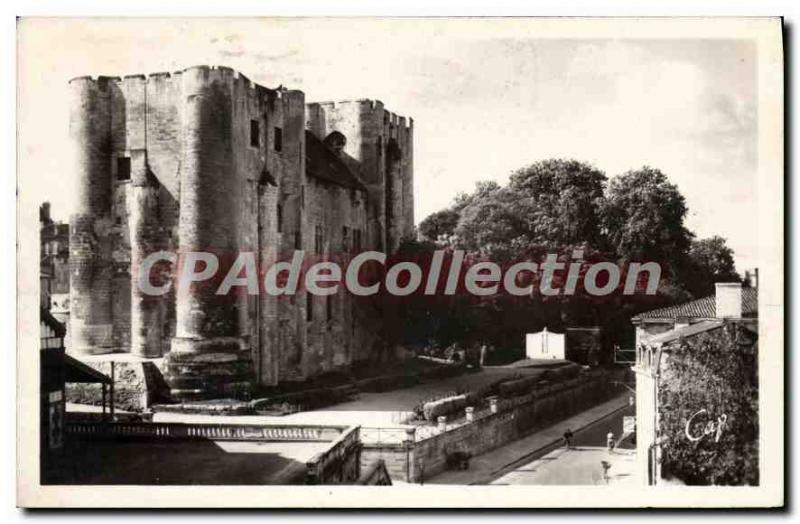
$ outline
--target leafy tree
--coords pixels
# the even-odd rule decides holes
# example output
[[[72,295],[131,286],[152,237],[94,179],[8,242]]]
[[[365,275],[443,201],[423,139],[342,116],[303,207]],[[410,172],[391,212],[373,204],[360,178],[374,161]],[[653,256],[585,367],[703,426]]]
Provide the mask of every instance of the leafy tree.
[[[758,411],[757,335],[737,324],[728,324],[720,328],[678,341],[669,351],[663,368],[659,391],[660,419],[660,436],[665,438],[662,447],[662,474],[667,477],[675,477],[690,485],[757,485],[759,480],[758,451],[759,418]],[[687,423],[692,439],[686,437]],[[707,410],[693,418],[700,410]],[[708,426],[711,421],[717,426]],[[708,434],[701,437],[706,429]]]
[[[431,242],[435,242],[443,238],[447,239],[453,236],[460,217],[460,212],[451,207],[433,213],[424,219],[419,226],[419,230],[423,238]]]
[[[560,250],[576,245],[600,243],[599,218],[602,203],[605,174],[587,164],[573,160],[553,159],[535,163],[513,173],[507,186],[488,185],[480,186],[474,194],[462,200],[464,204],[456,232],[459,247],[491,255],[496,258],[520,257],[535,247],[550,250]]]
[[[511,174],[508,190],[517,195],[517,212],[524,212],[523,216],[526,236],[532,243],[557,248],[589,242],[597,247],[603,247],[596,244],[600,232],[598,220],[604,196],[603,189],[607,178],[605,174],[588,164],[574,160],[552,159],[535,163]]]
[[[466,250],[471,256],[486,257],[502,265],[525,260],[541,261],[548,252],[558,254],[560,262],[569,262],[574,249],[583,249],[585,263],[608,261],[622,263],[655,261],[663,266],[657,296],[611,294],[605,297],[588,296],[579,289],[572,295],[520,297],[499,296],[473,301],[464,297],[450,298],[434,305],[419,304],[430,320],[414,318],[413,324],[421,333],[430,328],[437,339],[455,341],[481,335],[499,344],[521,345],[521,334],[546,327],[557,330],[569,325],[599,325],[605,328],[607,348],[617,344],[629,345],[632,332],[629,319],[639,312],[689,300],[717,277],[727,279],[733,269],[732,260],[723,241],[702,241],[692,244],[693,234],[684,227],[686,204],[677,187],[659,170],[647,167],[622,174],[608,182],[605,174],[587,163],[566,159],[552,159],[534,163],[513,173],[505,187],[493,182],[479,182],[472,193],[458,195],[450,207],[427,218],[420,227],[424,238],[432,241],[446,237],[448,247]],[[563,272],[555,276],[555,288],[567,277]]]
[[[677,276],[686,268],[686,258],[693,235],[683,224],[687,211],[685,200],[675,185],[671,183],[661,171],[647,166],[638,170],[630,171],[611,180],[609,185],[603,213],[603,223],[604,233],[610,244],[610,248],[626,261],[654,261],[670,265]]]
[[[733,250],[728,247],[725,239],[719,236],[714,236],[710,238],[693,241],[689,251],[689,274],[687,278],[687,287],[692,294],[699,297],[713,294],[715,289],[714,284],[718,282],[740,282],[741,278],[736,271],[733,255]]]

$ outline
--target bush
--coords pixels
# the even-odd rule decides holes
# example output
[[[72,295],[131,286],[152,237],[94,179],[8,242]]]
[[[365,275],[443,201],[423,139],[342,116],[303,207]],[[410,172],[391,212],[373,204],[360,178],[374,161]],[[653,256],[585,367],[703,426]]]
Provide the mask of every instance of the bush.
[[[510,397],[526,394],[532,391],[537,383],[541,381],[544,375],[537,375],[503,382],[498,385],[498,392],[501,396]]]
[[[424,403],[422,407],[423,418],[428,421],[434,421],[440,416],[445,416],[455,412],[461,411],[468,406],[474,406],[480,400],[477,394],[471,393],[466,393]]]

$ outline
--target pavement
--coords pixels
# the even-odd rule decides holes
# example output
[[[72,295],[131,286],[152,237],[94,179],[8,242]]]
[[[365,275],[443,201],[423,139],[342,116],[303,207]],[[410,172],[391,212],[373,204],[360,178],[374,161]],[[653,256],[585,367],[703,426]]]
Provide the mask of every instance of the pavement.
[[[608,420],[613,416],[621,417],[621,412],[632,409],[629,405],[630,393],[624,393],[615,398],[541,430],[501,447],[470,459],[469,470],[448,470],[425,480],[426,484],[450,484],[454,485],[489,484],[508,473],[537,459],[563,444],[562,436],[567,429],[571,429],[575,435],[575,446],[584,446],[580,440],[586,432],[595,435],[598,421]],[[607,434],[601,430],[603,437]],[[587,456],[587,460],[595,460]]]
[[[515,469],[490,483],[494,485],[632,485],[636,483],[634,475],[635,467],[635,451],[619,450],[610,451],[605,447],[573,447],[569,449],[562,447]],[[609,468],[604,471],[604,462]]]

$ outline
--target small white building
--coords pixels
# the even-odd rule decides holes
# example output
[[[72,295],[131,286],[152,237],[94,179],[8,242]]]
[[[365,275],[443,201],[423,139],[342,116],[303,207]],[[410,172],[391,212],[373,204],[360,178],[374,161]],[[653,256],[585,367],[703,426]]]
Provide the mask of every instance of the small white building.
[[[558,359],[563,360],[566,358],[565,345],[565,335],[552,332],[550,332],[545,327],[541,332],[526,334],[526,357],[530,359]]]
[[[663,442],[675,435],[665,435],[660,424],[662,407],[659,403],[659,394],[665,382],[680,380],[670,372],[670,367],[667,363],[673,346],[688,338],[721,328],[732,322],[749,329],[757,339],[757,291],[753,288],[744,288],[738,283],[717,283],[715,295],[690,302],[639,314],[631,319],[637,330],[636,363],[633,367],[636,377],[636,416],[635,427],[637,446],[637,461],[636,476],[650,486],[664,482],[660,466]]]

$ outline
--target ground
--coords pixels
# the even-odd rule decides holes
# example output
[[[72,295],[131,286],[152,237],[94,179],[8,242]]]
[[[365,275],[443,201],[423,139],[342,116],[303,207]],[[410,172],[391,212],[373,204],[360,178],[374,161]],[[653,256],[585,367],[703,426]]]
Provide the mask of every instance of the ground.
[[[66,450],[73,466],[66,467],[61,482],[88,484],[283,484],[302,483],[305,473],[305,462],[330,443],[277,443],[189,441],[180,444],[124,441],[85,441],[82,447]],[[413,407],[423,401],[460,391],[481,389],[501,379],[541,372],[533,368],[485,367],[480,372],[419,384],[413,387],[380,393],[362,393],[358,399],[316,410],[283,416],[224,416],[225,423],[351,425],[361,425],[363,437],[371,427],[402,428]],[[623,395],[560,423],[572,425],[578,446],[592,446],[598,438],[604,441],[608,424],[618,433],[622,426],[621,415],[607,416],[627,406],[627,395]],[[497,455],[487,454],[487,473],[494,474],[497,469],[523,457],[533,458],[530,453],[556,441],[566,428],[557,424],[522,439],[499,450]],[[211,415],[168,413],[155,413],[154,421],[220,422],[222,417]],[[447,483],[467,484],[475,482],[476,469],[472,468],[465,477]],[[601,418],[606,422],[599,426],[593,423]],[[494,475],[482,482],[486,484],[498,476]],[[473,462],[479,464],[482,457],[476,457]],[[439,483],[439,479],[431,479],[429,483]]]
[[[562,445],[551,451],[544,450],[544,455],[515,467],[491,483],[494,484],[553,485],[634,484],[637,480],[633,474],[635,467],[635,446],[630,439],[624,439],[614,451],[609,451],[606,445],[606,435],[612,431],[616,437],[620,437],[623,417],[631,414],[628,409],[623,409],[590,425],[586,428],[576,432],[572,447],[568,449]],[[604,472],[603,461],[610,465],[606,478]]]
[[[572,449],[561,448],[551,452],[544,456],[516,469],[493,482],[493,485],[575,485],[635,484],[635,479],[632,474],[634,470],[635,454],[631,452],[617,451],[610,452],[604,447],[577,447]],[[608,480],[604,478],[603,462],[609,463]]]
[[[404,427],[404,422],[412,413],[413,407],[422,402],[448,395],[452,395],[465,391],[475,391],[500,380],[535,373],[540,373],[542,369],[499,367],[484,367],[479,371],[445,379],[428,381],[411,387],[378,393],[362,392],[357,399],[318,409],[283,416],[255,415],[231,416],[225,418],[233,422],[250,423],[359,425],[363,427],[379,427],[383,428]],[[220,417],[212,415],[169,413],[155,413],[153,420],[157,422],[218,422]]]
[[[524,472],[530,464],[563,447],[562,436],[567,429],[571,429],[575,435],[573,445],[584,448],[604,446],[607,433],[612,430],[617,436],[621,433],[623,416],[634,414],[634,407],[630,406],[629,394],[624,394],[603,403],[488,452],[471,458],[469,470],[448,470],[424,481],[433,484],[467,485],[472,484],[490,484],[518,470]],[[633,453],[633,444],[627,439],[622,447],[627,452]],[[521,475],[513,477],[514,483],[524,483]],[[536,463],[539,468],[542,463]]]

